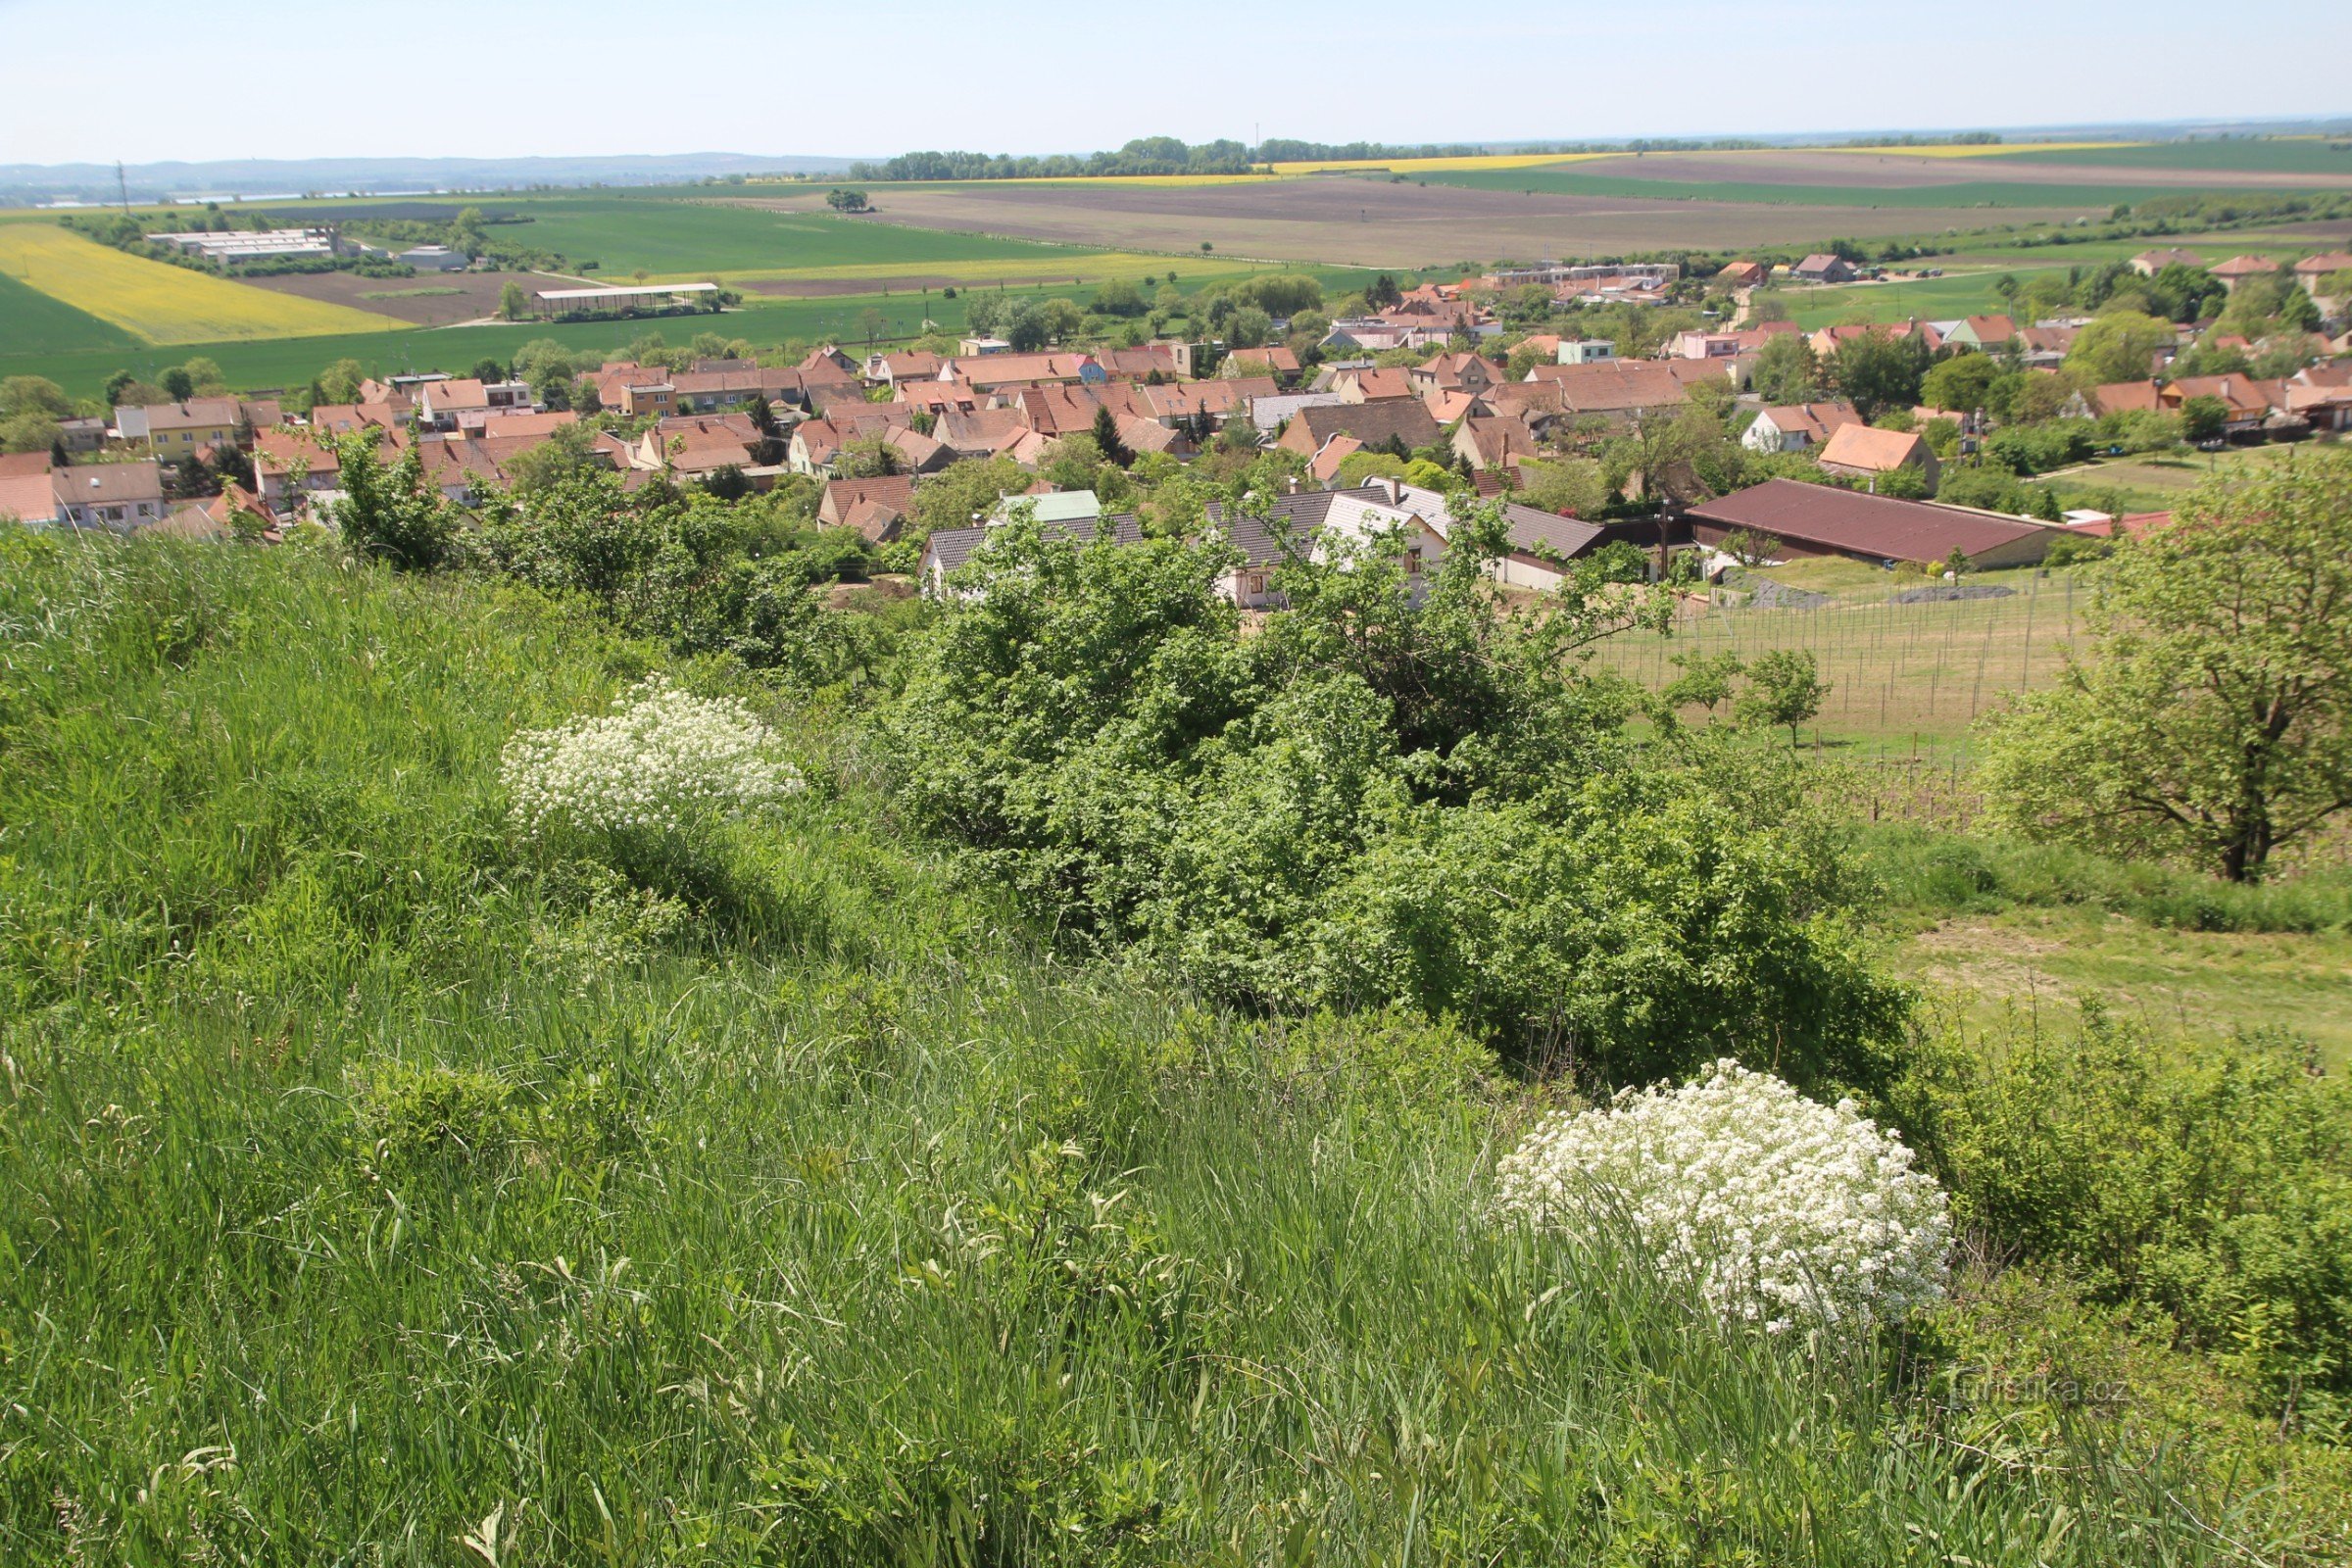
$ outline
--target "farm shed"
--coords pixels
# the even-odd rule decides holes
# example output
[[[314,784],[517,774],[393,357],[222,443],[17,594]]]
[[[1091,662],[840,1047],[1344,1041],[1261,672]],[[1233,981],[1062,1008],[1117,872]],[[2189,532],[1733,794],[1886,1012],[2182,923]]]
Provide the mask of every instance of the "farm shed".
[[[1765,534],[1782,541],[1788,557],[1840,556],[1880,565],[1906,561],[1929,564],[1946,561],[1955,549],[1975,567],[2038,564],[2061,531],[1989,512],[1864,494],[1791,480],[1776,479],[1687,509],[1686,517],[1693,542],[1718,547],[1733,533]]]

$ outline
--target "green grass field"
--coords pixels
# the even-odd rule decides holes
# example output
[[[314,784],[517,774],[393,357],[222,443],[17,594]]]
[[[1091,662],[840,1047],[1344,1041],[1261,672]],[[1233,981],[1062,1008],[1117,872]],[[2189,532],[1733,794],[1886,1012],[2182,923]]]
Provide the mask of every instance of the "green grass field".
[[[1775,295],[1788,306],[1790,318],[1809,329],[1858,318],[1876,320],[1947,319],[1969,315],[1997,313],[2008,309],[1992,285],[2004,274],[2014,276],[2023,284],[2041,271],[2055,269],[2017,268],[1949,274],[1939,278],[1786,289]]]
[[[761,270],[786,271],[864,264],[903,265],[915,271],[946,268],[959,262],[1033,259],[1043,266],[1066,251],[1061,247],[989,236],[905,228],[827,215],[784,214],[721,203],[713,197],[690,201],[612,196],[498,198],[493,206],[530,217],[528,223],[500,224],[492,232],[497,239],[562,253],[572,264],[593,259],[607,277],[642,269],[660,276]]]
[[[19,355],[130,350],[142,346],[127,331],[0,272],[0,360]]]
[[[2297,138],[2175,141],[2123,147],[2063,151],[2039,151],[2025,147],[1989,156],[2004,161],[2143,169],[2167,169],[2217,172],[2256,172],[2352,175],[2352,138]]]

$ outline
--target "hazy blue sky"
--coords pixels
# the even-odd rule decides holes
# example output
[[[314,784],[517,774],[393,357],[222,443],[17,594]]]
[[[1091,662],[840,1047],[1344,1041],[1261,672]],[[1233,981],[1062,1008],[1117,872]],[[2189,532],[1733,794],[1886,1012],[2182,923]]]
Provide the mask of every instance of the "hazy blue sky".
[[[465,5],[349,0],[221,10],[157,0],[0,0],[0,163],[372,155],[513,155],[708,151],[856,156],[936,146],[1017,152],[1092,150],[1146,133],[1347,139],[1523,139],[2341,114],[2352,110],[2352,4],[2234,11],[2194,0],[1991,0],[1950,7],[1833,0],[1784,7],[1714,0],[1543,0],[1526,7],[1321,0],[1256,5],[892,4],[493,0]],[[2233,15],[2252,29],[2243,48],[2227,42]]]

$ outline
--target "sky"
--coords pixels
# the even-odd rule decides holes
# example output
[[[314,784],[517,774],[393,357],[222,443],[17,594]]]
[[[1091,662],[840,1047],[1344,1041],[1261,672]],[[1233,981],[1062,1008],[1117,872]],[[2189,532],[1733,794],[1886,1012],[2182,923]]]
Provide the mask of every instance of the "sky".
[[[1543,0],[1525,7],[1293,0],[1277,5],[886,4],[499,0],[455,8],[366,0],[217,11],[160,0],[0,0],[0,164],[372,156],[570,156],[720,151],[761,155],[872,156],[928,147],[1021,153],[1095,150],[1147,134],[1415,142],[1707,135],[2343,115],[2352,111],[2352,4],[2262,11],[2243,49],[2220,49],[2230,13],[2196,0],[1980,0],[1960,8],[1826,0],[1787,9],[1722,0]]]

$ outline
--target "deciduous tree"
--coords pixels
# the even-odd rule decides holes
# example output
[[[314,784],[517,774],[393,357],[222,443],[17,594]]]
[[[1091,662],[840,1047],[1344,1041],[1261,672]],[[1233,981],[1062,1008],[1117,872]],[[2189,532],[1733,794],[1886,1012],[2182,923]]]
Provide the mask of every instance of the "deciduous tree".
[[[2023,698],[1989,724],[1984,792],[1999,818],[2032,835],[2198,863],[2234,882],[2261,878],[2277,851],[2309,838],[2352,804],[2352,455],[2315,451],[2245,477],[2211,480],[2180,508],[2175,524],[2118,547],[2091,611],[2092,643],[2053,689]]]

